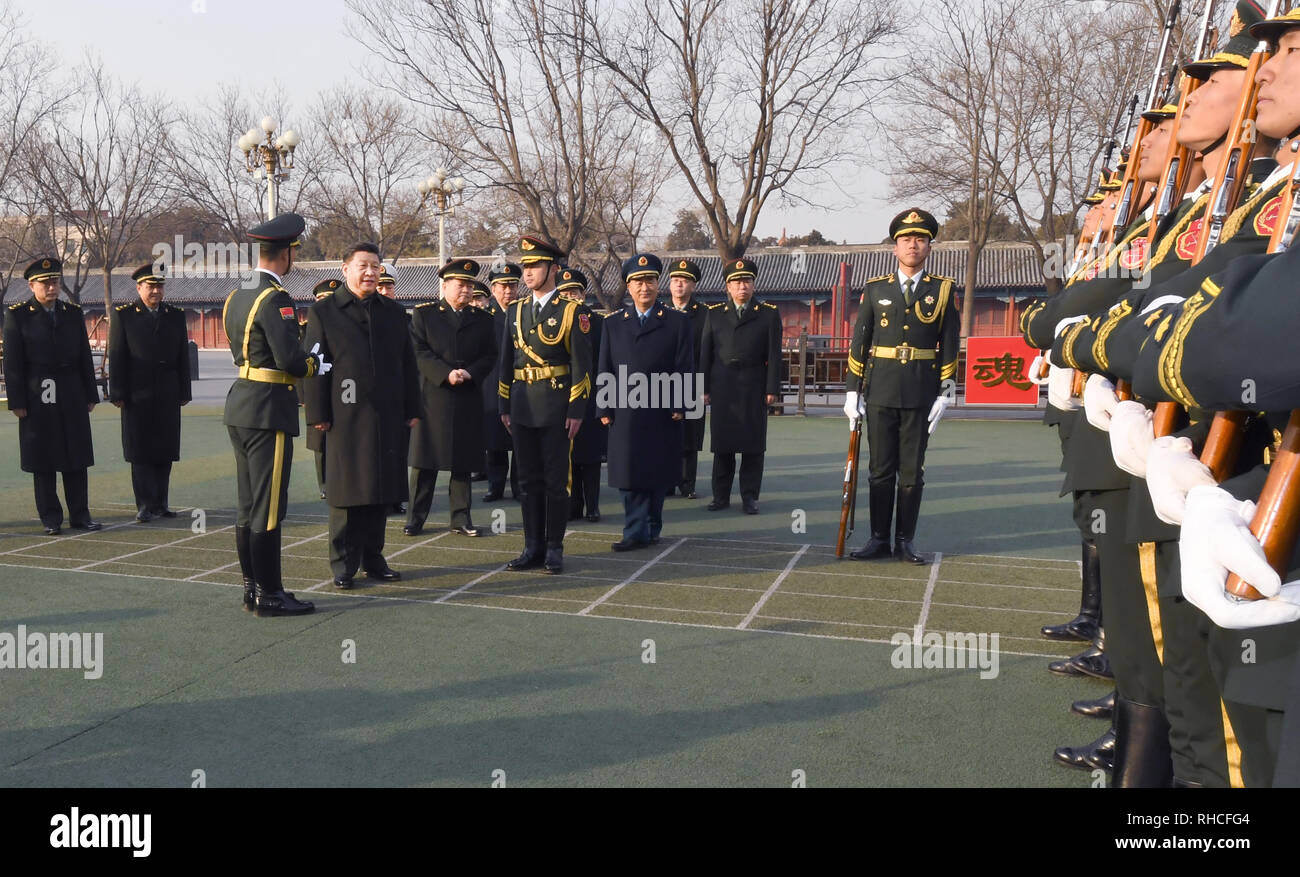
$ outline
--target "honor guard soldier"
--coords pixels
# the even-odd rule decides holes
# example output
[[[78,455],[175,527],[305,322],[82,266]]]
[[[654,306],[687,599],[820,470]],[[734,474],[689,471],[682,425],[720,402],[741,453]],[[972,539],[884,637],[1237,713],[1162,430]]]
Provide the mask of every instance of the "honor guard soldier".
[[[753,299],[757,267],[750,259],[735,259],[723,269],[729,301],[711,307],[701,340],[701,366],[704,383],[704,402],[712,405],[711,442],[713,461],[711,511],[728,508],[736,467],[735,454],[741,454],[740,491],[744,514],[757,514],[766,446],[767,406],[775,404],[779,394],[781,322],[776,306]]]
[[[4,373],[10,409],[19,420],[21,470],[33,474],[36,506],[47,536],[60,534],[64,514],[56,490],[56,473],[62,472],[70,525],[75,529],[99,530],[102,526],[91,519],[88,507],[88,468],[94,464],[89,415],[99,398],[82,310],[78,305],[58,300],[62,282],[62,264],[53,256],[32,262],[23,273],[33,297],[9,306],[3,330]]]
[[[330,377],[314,381],[306,405],[307,425],[329,433],[326,445],[331,569],[335,588],[350,590],[359,569],[373,579],[390,582],[400,578],[384,558],[386,516],[393,505],[407,496],[407,443],[409,431],[420,415],[419,391],[411,335],[404,307],[376,292],[381,267],[377,245],[359,242],[348,249],[343,262],[344,286],[315,303],[308,314],[307,342],[333,362]]]
[[[244,588],[243,607],[261,616],[294,615],[312,612],[315,606],[283,590],[281,574],[281,524],[286,510],[293,449],[292,437],[297,435],[299,420],[295,380],[327,372],[331,365],[316,351],[305,353],[300,344],[294,302],[282,285],[282,277],[293,268],[293,249],[306,226],[302,216],[287,212],[248,231],[258,246],[258,266],[250,281],[228,295],[223,310],[223,323],[237,372],[226,399],[223,422],[227,426],[235,456],[238,503],[235,537]]]
[[[601,519],[599,501],[602,462],[607,450],[607,428],[600,421],[594,404],[589,404],[584,412],[583,424],[572,443],[569,520],[578,520],[584,517],[590,522],[597,522]],[[587,278],[580,270],[561,265],[557,281],[557,293],[565,298],[578,304],[578,319],[588,319],[590,327],[590,344],[593,362],[598,361],[602,336],[604,317],[585,305]]]
[[[597,374],[645,380],[650,388],[669,387],[669,398],[657,397],[653,388],[638,405],[633,384],[625,392],[603,392],[599,398],[601,422],[609,427],[609,484],[621,491],[626,516],[621,540],[610,547],[617,552],[635,550],[660,541],[664,498],[678,481],[682,443],[681,424],[684,419],[687,388],[694,372],[693,343],[689,321],[684,315],[656,301],[661,263],[653,254],[638,254],[623,262],[622,274],[633,304],[611,315],[606,324]],[[678,398],[670,398],[674,383],[682,390]]]
[[[533,234],[521,238],[523,281],[532,294],[511,304],[506,316],[506,338],[499,357],[499,411],[504,425],[511,433],[519,468],[525,536],[524,552],[507,565],[512,571],[542,566],[547,574],[557,574],[563,569],[563,539],[568,519],[569,445],[578,433],[591,389],[590,320],[580,318],[577,304],[557,296],[555,289],[558,264],[566,254],[544,236]]]
[[[941,391],[941,382],[955,377],[958,361],[960,320],[955,301],[953,279],[927,273],[924,267],[939,225],[930,213],[914,207],[897,215],[889,225],[898,266],[896,272],[866,282],[850,348],[845,411],[851,422],[865,415],[870,454],[869,479],[871,538],[862,549],[851,554],[856,559],[894,558],[908,563],[925,563],[912,547],[923,489],[923,463],[928,440],[950,401]],[[890,532],[897,482],[897,524],[891,553]]]
[[[109,400],[120,410],[124,459],[131,464],[132,483],[137,509],[136,521],[147,522],[157,517],[173,518],[177,515],[168,508],[168,489],[172,463],[180,458],[181,408],[191,400],[189,342],[184,310],[164,304],[165,269],[151,264],[141,266],[132,275],[140,301],[116,307],[110,327],[109,354]]]
[[[689,259],[675,259],[668,270],[671,307],[687,316],[691,322],[694,360],[697,368],[701,362],[701,346],[704,329],[708,314],[708,307],[693,298],[694,289],[702,276],[701,266]],[[683,445],[681,481],[677,486],[679,494],[688,499],[696,499],[696,477],[699,452],[702,450],[706,425],[704,417],[687,419],[683,422]]]
[[[481,386],[484,396],[484,426],[486,469],[489,488],[483,502],[492,502],[503,498],[507,477],[510,483],[512,499],[518,499],[519,491],[517,465],[512,457],[513,442],[499,415],[498,409],[499,359]],[[506,337],[506,310],[515,297],[523,270],[515,263],[505,263],[489,272],[490,296],[485,307],[493,317],[498,348],[511,344]]]
[[[308,450],[313,451],[319,496],[323,501],[326,497],[325,450],[326,433],[315,429],[307,429],[305,436],[305,444]],[[313,289],[313,296],[317,301],[333,293],[342,285],[342,281],[336,278],[319,282]],[[299,384],[299,395],[303,405],[315,378],[304,378]],[[301,333],[304,340],[306,332],[306,320],[301,323]]]
[[[470,259],[453,259],[438,272],[442,282],[442,301],[418,304],[411,319],[411,335],[419,376],[422,416],[412,431],[410,461],[412,469],[410,513],[403,532],[408,536],[419,535],[431,508],[438,470],[449,472],[449,512],[451,529],[463,536],[479,536],[471,520],[471,473],[482,464],[483,396],[480,385],[490,374],[498,355],[494,320],[486,311],[469,305],[480,264]]]

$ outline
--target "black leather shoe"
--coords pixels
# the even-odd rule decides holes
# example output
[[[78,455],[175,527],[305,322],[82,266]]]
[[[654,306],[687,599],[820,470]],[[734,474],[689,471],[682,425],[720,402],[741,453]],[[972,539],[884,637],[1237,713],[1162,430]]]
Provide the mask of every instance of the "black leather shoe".
[[[1053,756],[1061,763],[1068,766],[1086,770],[1095,768],[1110,769],[1116,744],[1114,728],[1107,730],[1101,737],[1089,744],[1079,747],[1057,747]]]
[[[410,537],[419,536],[422,532],[422,526],[408,525],[403,527],[403,534]]]
[[[556,547],[547,549],[544,561],[544,572],[551,575],[560,574],[563,570],[563,549]]]
[[[1071,712],[1086,717],[1104,719],[1112,718],[1114,710],[1117,691],[1113,690],[1103,697],[1092,700],[1081,700],[1073,702],[1070,708]]]
[[[1054,625],[1045,625],[1040,628],[1040,634],[1047,639],[1059,641],[1073,641],[1090,642],[1097,637],[1099,627],[1096,620],[1081,615],[1068,622]]]
[[[179,515],[174,511],[168,508],[164,508],[159,510],[155,510],[154,513],[155,517],[162,518],[175,518]]]
[[[405,504],[406,503],[398,502],[391,505],[388,512],[388,516],[397,515],[403,515],[407,513],[407,508]]]
[[[467,537],[478,537],[481,533],[480,529],[470,526],[463,526],[451,528],[451,532]]]
[[[522,554],[507,564],[507,570],[514,571],[532,569],[542,566],[544,561],[544,554],[540,551],[526,548]]]
[[[743,503],[743,514],[755,515],[759,514],[759,508],[757,502],[752,500],[745,500]]]
[[[687,499],[694,500],[698,498],[697,493],[693,490],[692,490],[684,494],[684,497]]]
[[[1090,648],[1072,658],[1050,662],[1048,670],[1059,675],[1097,678],[1109,680],[1114,678],[1110,668],[1109,661],[1105,654],[1095,647]]]
[[[366,574],[369,578],[384,581],[396,581],[401,579],[400,573],[386,565],[378,570],[365,570]]]
[[[857,560],[869,560],[890,558],[892,554],[888,536],[881,537],[873,535],[867,543],[859,550],[851,552],[850,557]]]
[[[314,603],[307,601],[298,601],[292,593],[280,591],[276,593],[258,593],[256,600],[255,614],[259,617],[271,617],[275,616],[308,614],[314,611]]]
[[[252,580],[245,578],[243,582],[242,609],[247,612],[254,612],[256,604],[256,593],[255,584]]]
[[[709,503],[706,510],[713,511],[722,510],[728,508],[730,504],[729,501],[720,501],[715,499]]]
[[[143,510],[138,512],[135,518],[135,522],[146,523],[152,521],[155,516],[151,511]]]
[[[484,495],[483,502],[494,502],[502,499],[504,495],[504,491],[492,491]]]
[[[894,558],[902,562],[920,565],[927,563],[924,557],[915,552],[911,540],[899,540],[895,542],[893,553]]]
[[[341,590],[351,590],[355,585],[355,581],[353,576],[347,575],[349,576],[343,576],[335,577],[333,581],[334,586]]]
[[[651,543],[631,540],[622,540],[612,544],[611,549],[616,552],[623,552],[632,551],[646,547]]]
[[[601,514],[597,513],[586,515],[586,521],[594,523],[601,521]]]
[[[61,534],[61,527],[56,525],[57,526],[48,526],[43,529],[46,536],[57,536]]]
[[[70,524],[71,528],[88,531],[98,531],[102,529],[102,525],[98,522],[89,519],[83,522]]]

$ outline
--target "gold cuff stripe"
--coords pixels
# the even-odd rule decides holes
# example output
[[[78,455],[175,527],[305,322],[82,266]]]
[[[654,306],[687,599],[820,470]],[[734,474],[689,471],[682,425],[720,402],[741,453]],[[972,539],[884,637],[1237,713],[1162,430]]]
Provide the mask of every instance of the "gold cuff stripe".
[[[583,380],[573,385],[570,390],[569,402],[573,402],[579,398],[585,398],[590,395],[591,384],[589,375],[583,378]]]
[[[955,360],[942,366],[940,373],[941,380],[952,378],[956,375],[958,363]]]
[[[502,398],[509,398],[510,392],[510,385],[504,382],[498,382],[498,396]]]

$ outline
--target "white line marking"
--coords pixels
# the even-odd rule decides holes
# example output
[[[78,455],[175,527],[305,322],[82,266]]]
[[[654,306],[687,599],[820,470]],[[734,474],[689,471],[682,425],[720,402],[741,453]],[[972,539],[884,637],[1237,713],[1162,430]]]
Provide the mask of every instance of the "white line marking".
[[[641,566],[630,576],[583,609],[579,611],[578,615],[585,616],[633,581],[663,558],[687,541],[687,537],[683,537],[672,545],[662,551],[655,557]]]
[[[71,571],[83,571],[99,565],[112,563],[153,551],[212,535],[233,529],[234,525],[229,525],[218,529],[172,541],[168,543],[164,543],[104,560],[94,561],[72,569]]]
[[[410,550],[430,544],[450,534],[451,531],[445,531],[432,537],[413,544],[387,555],[386,559],[396,557]],[[306,592],[316,592],[324,586],[333,584],[334,580],[333,574],[331,577],[315,584],[305,589]]]
[[[936,552],[932,563],[926,591],[923,598],[919,619],[915,627],[914,640],[919,642],[930,611],[933,595],[938,579],[938,572],[943,556],[942,552]]]
[[[433,601],[435,603],[443,603],[452,597],[465,591],[477,584],[498,573],[506,569],[509,564],[501,564],[500,566],[474,579],[466,584],[447,593]]]
[[[777,578],[761,596],[745,617],[737,626],[737,630],[744,630],[757,615],[763,606],[774,593],[780,585],[788,576],[794,567],[810,546],[805,544],[797,551]]]

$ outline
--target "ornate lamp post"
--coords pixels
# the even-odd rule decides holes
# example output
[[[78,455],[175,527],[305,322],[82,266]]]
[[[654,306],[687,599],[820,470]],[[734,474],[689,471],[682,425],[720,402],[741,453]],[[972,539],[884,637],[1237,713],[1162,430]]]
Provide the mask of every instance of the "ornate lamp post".
[[[431,195],[435,198],[437,215],[439,222],[439,266],[446,264],[445,245],[445,216],[454,215],[455,206],[463,200],[462,192],[464,187],[464,179],[457,177],[448,179],[446,170],[439,166],[433,175],[416,185],[423,199]]]
[[[274,219],[277,211],[277,184],[287,179],[293,166],[293,153],[300,141],[299,135],[291,129],[285,131],[278,137],[274,137],[276,123],[272,117],[266,116],[260,122],[261,132],[255,127],[248,130],[239,140],[237,144],[246,157],[246,168],[258,181],[265,179],[267,184],[267,219]]]

